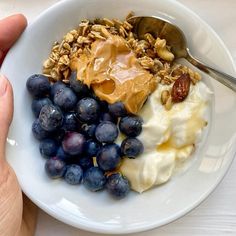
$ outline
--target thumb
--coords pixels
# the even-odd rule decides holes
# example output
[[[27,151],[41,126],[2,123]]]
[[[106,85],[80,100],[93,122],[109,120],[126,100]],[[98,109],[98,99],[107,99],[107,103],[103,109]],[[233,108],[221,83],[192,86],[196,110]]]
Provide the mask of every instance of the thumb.
[[[8,133],[9,127],[11,123],[13,114],[13,94],[12,87],[10,83],[6,78],[5,76],[0,75],[0,161],[2,160],[5,155],[5,146]]]

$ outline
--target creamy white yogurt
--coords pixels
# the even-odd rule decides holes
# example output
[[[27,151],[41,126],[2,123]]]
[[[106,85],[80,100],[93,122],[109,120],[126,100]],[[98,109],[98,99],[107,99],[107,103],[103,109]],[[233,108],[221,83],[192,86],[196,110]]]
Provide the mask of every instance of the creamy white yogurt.
[[[123,174],[130,180],[132,189],[140,193],[149,189],[156,185],[164,183],[170,179],[174,172],[175,167],[178,161],[184,161],[190,156],[194,150],[196,142],[197,144],[202,136],[202,132],[208,121],[209,105],[212,93],[206,85],[202,82],[198,82],[195,86],[191,85],[189,94],[185,101],[173,105],[171,110],[167,111],[161,103],[160,100],[161,91],[171,87],[167,86],[159,85],[157,90],[151,95],[141,111],[139,115],[143,118],[144,122],[142,132],[138,138],[141,140],[144,146],[144,153],[135,159],[131,159],[125,158],[120,169]]]

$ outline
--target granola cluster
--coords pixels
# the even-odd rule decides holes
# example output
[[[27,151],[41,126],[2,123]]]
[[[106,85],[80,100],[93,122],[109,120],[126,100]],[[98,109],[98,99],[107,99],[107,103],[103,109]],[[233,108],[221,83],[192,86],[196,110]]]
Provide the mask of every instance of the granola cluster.
[[[43,74],[49,78],[51,82],[61,80],[65,83],[69,83],[69,77],[71,72],[70,63],[74,58],[78,58],[82,54],[89,54],[92,43],[96,40],[106,40],[109,34],[118,35],[122,37],[126,40],[127,44],[133,51],[136,55],[141,66],[155,76],[158,82],[164,85],[172,85],[181,75],[186,74],[188,75],[193,85],[195,85],[201,78],[201,76],[187,67],[174,62],[174,56],[165,39],[155,38],[149,33],[146,33],[144,39],[139,40],[133,32],[133,25],[128,22],[128,19],[134,15],[130,12],[124,21],[116,19],[111,20],[106,18],[100,19],[95,19],[94,21],[84,20],[80,23],[78,28],[70,31],[64,36],[62,42],[55,42],[48,59],[43,63]],[[165,105],[168,111],[172,106],[171,91],[163,91],[161,98],[162,104]]]

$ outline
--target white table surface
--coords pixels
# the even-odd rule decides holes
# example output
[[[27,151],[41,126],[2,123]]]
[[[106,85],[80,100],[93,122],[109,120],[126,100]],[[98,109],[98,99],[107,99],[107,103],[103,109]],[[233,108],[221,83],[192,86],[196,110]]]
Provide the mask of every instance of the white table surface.
[[[192,236],[201,235],[205,236],[210,235],[218,236],[229,235],[236,235],[236,162],[235,160],[229,171],[224,179],[214,192],[199,206],[187,215],[176,221],[170,224],[154,230],[143,233],[136,234],[132,234],[129,236],[155,236],[159,235],[163,236],[172,235],[180,236],[190,235]],[[236,64],[236,0],[178,0],[201,16],[221,37],[230,51]],[[32,21],[39,13],[60,0],[42,0],[38,1],[32,0],[0,0],[0,18],[18,12],[24,13],[27,17],[29,21]],[[76,229],[54,219],[42,211],[40,209],[38,223],[35,236],[98,236],[98,234],[83,231]]]

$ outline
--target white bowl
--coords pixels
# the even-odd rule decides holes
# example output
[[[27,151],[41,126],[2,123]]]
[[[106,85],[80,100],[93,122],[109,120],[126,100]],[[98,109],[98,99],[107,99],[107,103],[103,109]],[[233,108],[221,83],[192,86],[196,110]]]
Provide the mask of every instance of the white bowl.
[[[170,0],[119,0],[68,0],[60,2],[43,13],[30,25],[17,43],[9,53],[2,67],[2,73],[6,74],[12,83],[15,94],[15,113],[8,140],[7,159],[15,170],[23,190],[31,200],[48,213],[61,221],[82,229],[102,233],[131,233],[151,229],[170,222],[182,216],[195,207],[208,196],[224,176],[232,161],[236,150],[236,137],[235,133],[236,127],[236,97],[233,92],[214,80],[204,77],[207,83],[215,93],[212,105],[212,113],[207,138],[195,154],[194,161],[187,170],[175,176],[166,184],[139,195],[135,193],[130,194],[126,199],[119,201],[112,200],[105,192],[99,193],[91,193],[82,186],[70,186],[59,180],[51,181],[44,172],[44,159],[39,156],[38,143],[31,134],[31,125],[33,118],[30,107],[31,99],[26,90],[25,83],[28,77],[32,74],[41,72],[42,63],[47,57],[53,42],[60,39],[67,31],[77,26],[81,19],[98,17],[117,18],[123,18],[131,9],[138,14],[161,16],[178,25],[184,30],[193,54],[207,62],[215,65],[228,73],[234,74],[235,70],[231,56],[218,36],[213,32],[211,28],[192,12],[177,2]]]

